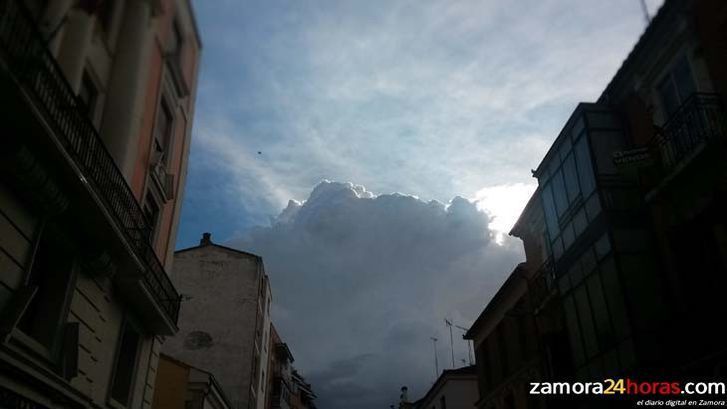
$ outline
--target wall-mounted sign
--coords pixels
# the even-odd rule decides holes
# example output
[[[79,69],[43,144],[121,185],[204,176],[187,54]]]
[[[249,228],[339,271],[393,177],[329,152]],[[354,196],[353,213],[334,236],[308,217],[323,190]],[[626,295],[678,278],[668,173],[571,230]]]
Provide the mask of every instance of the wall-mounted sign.
[[[617,151],[612,154],[613,163],[619,168],[636,168],[648,166],[654,162],[650,151],[648,147],[642,147],[633,149],[621,151]]]

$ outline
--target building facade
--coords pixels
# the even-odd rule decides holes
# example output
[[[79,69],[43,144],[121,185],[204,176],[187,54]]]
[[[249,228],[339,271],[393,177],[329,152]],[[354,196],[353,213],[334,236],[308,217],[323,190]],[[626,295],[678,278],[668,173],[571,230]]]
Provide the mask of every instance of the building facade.
[[[70,1],[4,0],[0,2],[0,96],[3,108],[3,147],[0,151],[0,405],[7,407],[88,408],[151,408],[159,350],[164,336],[175,334],[180,298],[168,276],[184,185],[201,45],[190,4],[183,0]]]
[[[649,229],[649,242],[659,274],[656,278],[626,284],[627,288],[653,286],[658,288],[659,303],[652,303],[652,309],[662,309],[664,325],[644,331],[639,326],[640,292],[631,295],[629,310],[635,324],[637,363],[644,371],[689,376],[724,376],[727,368],[727,351],[724,335],[692,336],[713,326],[727,311],[727,305],[722,300],[722,290],[727,284],[727,175],[727,87],[726,68],[727,4],[717,0],[699,1],[673,0],[666,2],[629,57],[601,96],[599,102],[607,105],[621,117],[628,131],[628,149],[616,155],[622,177],[637,185],[640,204],[645,207],[645,223]]]
[[[212,243],[210,233],[205,233],[199,246],[176,251],[175,255],[173,280],[182,297],[179,321],[179,334],[165,343],[163,350],[166,354],[194,366],[214,373],[218,378],[235,409],[263,409],[266,403],[268,363],[270,351],[270,320],[271,290],[262,260],[259,256]]]
[[[465,339],[472,339],[475,350],[477,383],[479,399],[474,402],[476,407],[489,409],[502,408],[510,409],[532,407],[528,403],[528,382],[542,379],[540,357],[538,350],[537,339],[528,285],[531,277],[524,263],[514,269],[488,305],[465,335]]]
[[[528,301],[527,315],[533,318],[540,371],[538,376],[552,380],[564,379],[589,381],[630,376],[645,379],[676,379],[724,376],[727,365],[726,339],[714,326],[727,311],[721,292],[727,283],[727,83],[727,41],[727,3],[715,0],[667,0],[596,103],[579,103],[534,173],[539,186],[511,234],[522,239],[526,253],[527,286],[515,291],[509,278],[501,290],[511,297],[494,297],[468,335],[476,340],[483,335],[483,320],[489,310],[508,309],[520,294]],[[525,395],[511,405],[501,401],[481,402],[481,407],[522,407],[519,402],[530,405],[596,407],[600,402],[550,402]],[[481,372],[497,365],[493,357],[480,353],[476,360]],[[504,325],[508,318],[490,315],[490,326]],[[517,336],[504,336],[503,345],[517,342]]]
[[[306,382],[305,378],[300,374],[297,370],[293,369],[291,379],[291,388],[290,409],[312,409],[316,408],[315,403],[316,396],[310,383]]]
[[[294,358],[287,344],[283,342],[275,329],[274,325],[271,324],[270,333],[270,349],[272,352],[270,355],[268,370],[268,401],[265,408],[272,409],[290,409],[293,387],[293,379],[292,375]]]
[[[406,388],[402,388],[402,402],[399,407],[411,407],[415,409],[472,409],[478,407],[474,404],[478,401],[478,391],[476,370],[474,366],[469,366],[456,369],[444,370],[426,394],[426,395],[409,406],[406,395]]]

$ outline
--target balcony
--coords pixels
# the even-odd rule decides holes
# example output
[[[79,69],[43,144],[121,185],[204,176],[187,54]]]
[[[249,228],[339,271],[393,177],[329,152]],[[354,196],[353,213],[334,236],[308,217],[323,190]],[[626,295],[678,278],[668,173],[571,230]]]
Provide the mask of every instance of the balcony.
[[[76,96],[53,56],[48,50],[29,11],[20,0],[0,0],[0,70],[18,90],[18,94],[31,106],[35,116],[49,129],[70,165],[76,170],[80,179],[101,206],[114,231],[119,233],[126,249],[130,249],[136,264],[141,270],[141,277],[132,279],[137,292],[129,291],[128,298],[136,300],[140,293],[151,295],[149,304],[156,311],[161,311],[163,323],[152,325],[162,332],[173,333],[178,318],[180,298],[149,242],[150,228],[134,195],[85,112],[83,105]]]
[[[714,94],[695,93],[687,99],[684,103],[658,131],[651,143],[651,148],[655,158],[660,158],[661,175],[667,177],[674,173],[677,169],[702,150],[707,144],[724,140],[727,127],[721,96]]]
[[[275,377],[273,381],[273,389],[271,397],[271,407],[273,408],[286,409],[290,408],[290,398],[291,394],[286,381],[281,377]]]

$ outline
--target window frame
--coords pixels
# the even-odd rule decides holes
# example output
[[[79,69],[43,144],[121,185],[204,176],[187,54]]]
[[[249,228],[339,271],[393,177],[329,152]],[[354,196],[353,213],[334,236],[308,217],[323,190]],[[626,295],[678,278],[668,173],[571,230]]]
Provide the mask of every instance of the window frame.
[[[156,207],[157,208],[156,217],[152,224],[149,225],[150,229],[150,235],[148,239],[150,244],[154,245],[158,241],[160,227],[163,216],[163,202],[156,194],[151,191],[151,189],[147,189],[147,191],[142,201],[141,205],[142,211],[145,221],[150,222],[147,218],[146,210],[147,202],[151,200]]]
[[[176,123],[176,119],[174,105],[169,102],[171,100],[165,91],[162,91],[157,106],[154,123],[152,142],[152,153],[158,152],[163,156],[160,162],[167,170],[169,167],[173,152],[174,140],[174,131]],[[162,115],[168,119],[167,124],[166,135],[161,136],[164,140],[160,141],[160,128]]]
[[[590,136],[587,125],[586,112],[582,112],[569,131],[558,144],[556,152],[545,167],[546,171],[537,179],[542,187],[543,207],[546,225],[547,246],[551,255],[557,260],[570,249],[582,233],[575,234],[566,246],[565,230],[571,226],[573,221],[585,204],[594,197],[598,196],[596,171],[593,165]],[[557,196],[566,201],[565,206],[562,210]],[[592,218],[586,215],[586,226],[594,220],[596,215]],[[571,179],[566,176],[566,167],[571,167]],[[569,188],[569,184],[578,191],[572,193]],[[562,188],[562,192],[557,193],[558,188]]]
[[[133,405],[135,387],[139,373],[140,363],[145,336],[141,326],[127,313],[123,317],[120,327],[119,333],[116,340],[113,363],[111,370],[111,374],[107,391],[107,402],[111,407],[121,409],[129,408]],[[115,383],[117,379],[118,366],[120,358],[122,344],[125,332],[129,326],[138,334],[138,341],[136,347],[136,355],[133,360],[133,368],[131,372],[131,378],[129,381],[129,390],[127,396],[127,404],[120,402],[113,396]]]
[[[673,60],[668,64],[666,70],[657,79],[654,83],[655,94],[664,117],[662,122],[667,122],[691,96],[699,91],[698,83],[695,77],[693,64],[686,51],[683,51],[676,54]],[[680,88],[677,78],[677,70],[682,67],[681,63],[687,68],[693,92],[689,95],[682,95],[683,89]],[[662,85],[668,84],[669,88],[674,94],[676,98],[676,105],[671,111],[666,101],[665,95],[662,90]]]
[[[48,364],[60,372],[64,345],[63,331],[68,323],[68,319],[79,273],[81,269],[77,254],[70,244],[65,255],[71,254],[66,273],[65,288],[62,289],[62,297],[58,314],[53,323],[45,323],[54,327],[51,330],[52,334],[50,345],[45,344],[33,335],[24,331],[20,326],[30,306],[38,295],[39,289],[34,290],[33,295],[26,300],[14,323],[8,340],[17,347]],[[32,241],[32,250],[29,256],[30,260],[24,272],[23,289],[29,289],[34,267],[37,259],[41,241],[47,239],[56,243],[65,241],[70,238],[59,229],[54,228],[54,223],[48,220],[41,220]],[[51,234],[50,240],[46,237]]]

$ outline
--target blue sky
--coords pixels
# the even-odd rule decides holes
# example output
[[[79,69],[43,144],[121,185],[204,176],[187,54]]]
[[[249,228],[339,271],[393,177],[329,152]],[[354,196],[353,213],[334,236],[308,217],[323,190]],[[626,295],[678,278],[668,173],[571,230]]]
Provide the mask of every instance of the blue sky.
[[[296,362],[334,390],[326,374],[337,373],[334,363],[366,362],[381,369],[384,364],[375,358],[375,346],[359,354],[342,347],[329,358],[316,356],[312,336],[296,326],[294,306],[320,311],[293,298],[299,296],[284,282],[305,259],[286,264],[277,259],[285,250],[270,244],[272,237],[295,247],[281,232],[302,238],[300,230],[275,228],[275,219],[286,206],[295,213],[301,203],[322,180],[349,182],[362,187],[337,190],[322,207],[339,216],[348,207],[371,209],[382,218],[400,215],[400,207],[420,208],[433,200],[446,206],[457,195],[472,201],[488,216],[468,215],[475,224],[484,221],[485,231],[496,240],[486,242],[496,270],[482,272],[490,278],[481,298],[466,306],[431,305],[431,313],[439,324],[444,313],[470,323],[487,300],[486,295],[521,257],[516,244],[500,237],[507,231],[535,186],[531,174],[578,101],[595,101],[645,28],[639,0],[487,0],[245,1],[194,1],[204,47],[188,176],[177,248],[195,245],[203,231],[212,231],[217,242],[233,242],[261,252],[269,268],[283,333],[301,344]],[[399,210],[356,204],[381,194],[383,203],[396,202]],[[450,267],[481,268],[480,261],[463,264],[461,252],[452,250]],[[663,0],[648,0],[649,9],[653,15]],[[304,222],[293,220],[295,226],[310,225],[309,211]],[[418,393],[426,382],[412,378]],[[334,230],[325,210],[324,228]],[[351,237],[379,237],[359,231]],[[402,254],[395,264],[418,255]],[[316,261],[326,266],[324,254],[316,254]],[[323,396],[323,402],[334,408],[333,398]],[[470,273],[450,272],[477,281]],[[465,247],[481,238],[456,243]],[[413,200],[386,194],[399,192]],[[348,229],[357,229],[356,224],[345,223]],[[401,385],[391,384],[393,395]]]

